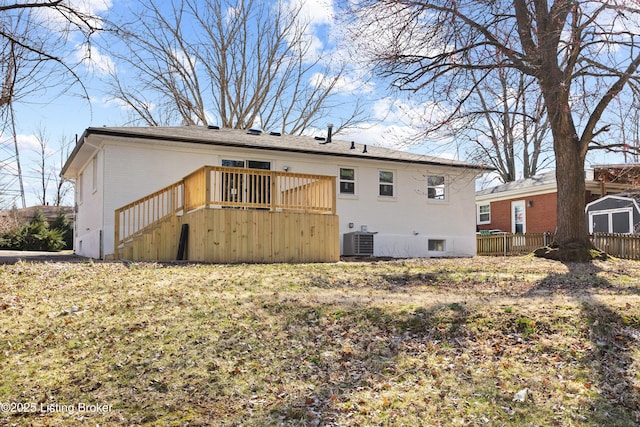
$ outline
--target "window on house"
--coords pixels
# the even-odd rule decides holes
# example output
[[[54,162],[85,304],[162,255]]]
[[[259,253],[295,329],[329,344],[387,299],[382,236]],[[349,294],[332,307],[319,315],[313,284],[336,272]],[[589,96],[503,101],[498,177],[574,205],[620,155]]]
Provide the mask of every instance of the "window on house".
[[[434,252],[444,252],[445,250],[445,240],[437,239],[429,239],[428,242],[428,250]]]
[[[445,176],[434,176],[428,176],[427,181],[427,189],[428,199],[437,200],[445,200]]]
[[[394,191],[394,171],[387,171],[379,170],[379,196],[388,197],[394,197],[395,192]]]
[[[355,194],[355,169],[351,168],[340,168],[339,182],[340,194]]]
[[[478,205],[478,210],[477,223],[480,224],[486,224],[491,222],[490,213],[490,204],[485,204],[487,205]]]

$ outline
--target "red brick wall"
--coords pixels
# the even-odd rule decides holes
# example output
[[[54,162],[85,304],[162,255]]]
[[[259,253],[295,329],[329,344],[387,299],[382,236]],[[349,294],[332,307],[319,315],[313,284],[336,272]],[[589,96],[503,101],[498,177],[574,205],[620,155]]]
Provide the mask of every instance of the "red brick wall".
[[[551,193],[547,194],[527,197],[525,200],[534,202],[530,208],[527,203],[526,214],[526,231],[532,233],[555,232],[557,224],[557,193]]]
[[[526,232],[531,233],[551,232],[555,231],[557,219],[556,198],[556,193],[548,193],[550,194],[539,195],[500,201],[491,203],[491,224],[486,224],[478,225],[478,230],[492,230],[496,229],[508,232],[511,232],[511,201],[525,200],[526,212]],[[530,208],[528,202],[533,202]]]

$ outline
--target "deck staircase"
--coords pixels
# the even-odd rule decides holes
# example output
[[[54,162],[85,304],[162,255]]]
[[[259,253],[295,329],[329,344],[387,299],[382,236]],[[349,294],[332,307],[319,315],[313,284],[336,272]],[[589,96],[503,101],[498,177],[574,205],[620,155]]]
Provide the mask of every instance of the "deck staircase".
[[[234,262],[316,262],[337,261],[339,257],[339,234],[336,210],[335,177],[330,176],[211,166],[204,166],[179,181],[116,210],[114,222],[114,258],[138,261],[171,261],[177,258],[181,231],[184,224],[189,224],[186,239],[186,260],[223,263]]]

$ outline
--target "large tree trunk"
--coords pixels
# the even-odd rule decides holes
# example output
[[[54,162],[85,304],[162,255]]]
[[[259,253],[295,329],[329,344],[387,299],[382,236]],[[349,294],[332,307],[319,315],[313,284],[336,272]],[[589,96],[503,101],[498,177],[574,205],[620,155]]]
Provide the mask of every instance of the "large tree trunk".
[[[585,184],[584,169],[585,159],[577,136],[564,135],[554,135],[554,146],[556,158],[557,204],[557,219],[556,242],[558,246],[558,252],[553,257],[565,261],[587,261],[592,258],[591,253],[592,247],[587,230],[585,218]]]
[[[585,180],[584,171],[586,154],[587,150],[578,136],[570,111],[568,90],[561,85],[543,87],[543,94],[548,107],[556,164],[557,200],[557,217],[556,240],[557,248],[552,251],[542,252],[543,256],[564,261],[586,262],[591,260],[593,247],[590,241],[585,219]],[[563,81],[557,77],[556,82]],[[553,79],[546,79],[546,83]]]

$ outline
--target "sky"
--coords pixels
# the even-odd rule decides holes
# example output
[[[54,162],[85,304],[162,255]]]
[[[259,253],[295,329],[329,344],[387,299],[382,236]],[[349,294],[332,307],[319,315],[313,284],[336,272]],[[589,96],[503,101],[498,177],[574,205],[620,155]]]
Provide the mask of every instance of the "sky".
[[[120,65],[101,48],[99,43],[87,47],[78,35],[72,35],[67,44],[66,57],[71,64],[90,53],[90,60],[86,60],[76,69],[85,86],[76,85],[62,93],[55,87],[40,91],[22,100],[15,105],[16,130],[25,187],[27,206],[37,204],[38,173],[34,171],[36,167],[38,143],[35,135],[45,133],[47,144],[47,153],[53,173],[58,173],[62,165],[60,153],[63,141],[75,141],[87,127],[114,126],[124,126],[130,118],[129,111],[120,103],[109,98],[104,81],[109,71],[119,70]],[[411,123],[418,123],[431,107],[410,98],[399,98],[390,94],[386,83],[354,69],[336,85],[336,90],[342,94],[346,103],[355,92],[365,100],[371,119],[360,128],[340,134],[336,138],[371,145],[384,145],[420,153],[465,160],[449,141],[433,140],[415,145],[402,144],[402,141],[412,140],[417,131]],[[336,8],[332,0],[306,0],[303,6],[303,14],[310,23],[308,34],[317,50],[329,51],[330,56],[339,57],[354,54],[344,49],[335,37],[337,33],[333,19]],[[73,4],[87,12],[105,17],[117,16],[126,20],[129,0],[68,0]],[[1,138],[1,154],[6,157],[7,147],[12,148],[13,141],[11,135],[5,131]],[[612,160],[601,154],[591,157],[592,163],[605,163]],[[53,19],[47,19],[53,30],[59,24]],[[340,120],[328,117],[327,124]],[[73,203],[71,193],[67,198],[68,205]],[[317,131],[323,133],[327,130],[323,128]],[[303,0],[287,0],[296,3]]]

